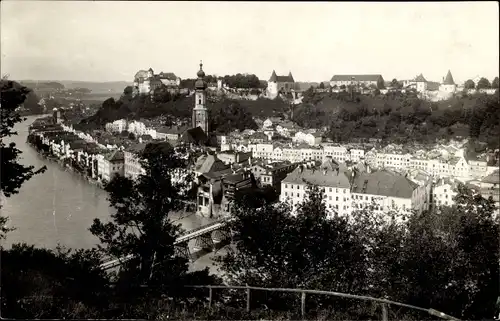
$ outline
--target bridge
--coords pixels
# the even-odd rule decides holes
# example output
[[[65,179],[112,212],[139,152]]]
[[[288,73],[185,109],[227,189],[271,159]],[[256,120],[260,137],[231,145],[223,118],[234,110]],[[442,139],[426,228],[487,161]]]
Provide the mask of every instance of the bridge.
[[[229,216],[199,227],[188,231],[180,235],[174,242],[175,249],[175,253],[190,260],[191,262],[194,261],[188,246],[188,242],[194,239],[196,239],[193,250],[213,250],[216,244],[232,239],[232,234],[226,224],[232,219]],[[127,256],[109,261],[101,264],[100,267],[102,270],[106,270],[114,268],[133,259],[136,255],[130,254]]]

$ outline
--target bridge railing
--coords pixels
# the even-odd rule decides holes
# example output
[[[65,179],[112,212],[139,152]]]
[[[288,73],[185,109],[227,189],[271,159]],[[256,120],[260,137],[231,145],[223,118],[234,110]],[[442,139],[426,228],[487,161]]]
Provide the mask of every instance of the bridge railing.
[[[315,294],[333,296],[354,299],[375,302],[381,304],[381,317],[382,321],[388,321],[388,306],[392,305],[407,308],[424,312],[436,317],[447,320],[459,321],[461,320],[433,309],[427,309],[415,306],[394,301],[366,296],[355,295],[337,292],[316,290],[285,288],[270,288],[246,286],[207,285],[193,285],[185,287],[192,288],[207,288],[209,291],[208,298],[210,310],[212,306],[213,296],[213,289],[227,289],[246,290],[246,310],[248,314],[250,311],[251,290],[277,292],[289,292],[301,294],[301,311],[302,319],[305,319],[306,311],[306,294]]]

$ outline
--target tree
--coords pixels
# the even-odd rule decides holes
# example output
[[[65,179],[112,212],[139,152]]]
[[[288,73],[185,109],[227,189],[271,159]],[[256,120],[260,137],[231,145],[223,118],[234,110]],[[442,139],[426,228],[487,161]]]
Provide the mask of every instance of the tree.
[[[324,89],[325,87],[324,83],[322,82],[320,82],[319,87],[319,89]]]
[[[493,81],[492,80],[491,88],[496,89],[500,88],[499,87],[499,77],[495,77]]]
[[[466,81],[464,85],[464,88],[467,89],[473,89],[475,88],[475,84],[473,80],[470,79]]]
[[[395,77],[391,82],[391,87],[398,88],[399,88],[399,83],[397,79]]]
[[[12,194],[17,194],[23,183],[30,179],[35,175],[42,173],[46,170],[45,166],[39,169],[35,170],[33,166],[26,166],[19,163],[19,159],[22,153],[16,146],[15,143],[5,144],[4,139],[17,134],[13,129],[16,124],[26,120],[26,118],[22,118],[16,110],[25,100],[30,91],[28,88],[21,86],[17,83],[2,78],[1,83],[1,91],[0,95],[1,103],[0,132],[0,142],[1,176],[0,193],[9,198]],[[5,237],[5,233],[9,230],[6,226],[7,218],[0,216],[0,239]]]
[[[362,249],[357,242],[355,236],[351,234],[345,219],[333,216],[329,221],[328,217],[332,214],[325,206],[323,192],[317,187],[309,186],[307,200],[298,206],[296,216],[290,216],[290,206],[286,204],[273,205],[269,203],[257,208],[246,205],[245,201],[235,203],[232,209],[236,220],[230,224],[237,240],[237,250],[217,259],[231,283],[242,285],[246,284],[267,287],[316,288],[334,289],[341,292],[356,293],[363,284],[364,268],[360,265],[365,259],[361,257]],[[251,299],[256,302],[263,302],[271,309],[284,309],[294,304],[297,297],[272,293],[264,295],[256,292]],[[315,297],[308,300],[308,305],[313,305],[328,301],[328,298]]]
[[[187,174],[185,160],[179,157],[178,151],[167,143],[152,143],[147,145],[142,153],[140,162],[145,172],[134,181],[128,178],[116,176],[104,187],[109,194],[110,205],[116,209],[116,213],[111,216],[111,222],[103,223],[99,219],[95,219],[89,231],[100,239],[99,249],[109,257],[120,258],[133,254],[135,258],[123,265],[117,280],[119,288],[136,290],[139,285],[155,286],[158,291],[171,292],[179,290],[178,286],[190,278],[199,278],[199,282],[213,281],[208,276],[207,270],[193,274],[187,274],[187,260],[175,255],[173,244],[180,232],[179,226],[173,224],[169,218],[170,214],[183,208],[191,176]]]
[[[477,89],[486,89],[491,88],[491,85],[488,79],[483,77],[479,80],[479,81],[477,85]]]
[[[81,309],[82,305],[104,308],[109,301],[108,288],[109,282],[104,272],[98,268],[100,258],[97,252],[93,250],[80,250],[74,251],[58,248],[54,251],[35,247],[24,244],[14,244],[10,250],[2,250],[2,275],[2,316],[15,319],[52,318],[88,318],[93,316],[85,314],[87,309]],[[76,308],[80,304],[80,309]]]

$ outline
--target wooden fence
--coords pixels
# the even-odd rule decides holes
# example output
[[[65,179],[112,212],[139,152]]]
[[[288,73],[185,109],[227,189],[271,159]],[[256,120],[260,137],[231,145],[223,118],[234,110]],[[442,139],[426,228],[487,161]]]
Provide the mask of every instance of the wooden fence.
[[[382,314],[381,316],[383,321],[388,321],[388,306],[393,305],[421,311],[446,320],[461,321],[458,319],[433,309],[427,309],[411,305],[384,299],[342,293],[336,292],[316,290],[297,289],[287,288],[269,288],[246,286],[236,286],[214,285],[195,285],[191,286],[185,286],[192,288],[208,288],[209,292],[209,309],[212,307],[213,289],[231,289],[246,290],[246,311],[250,313],[250,306],[251,290],[278,292],[285,292],[300,293],[301,297],[301,311],[302,319],[305,319],[306,309],[305,303],[306,303],[306,294],[313,294],[326,295],[347,298],[375,302],[380,303],[382,310]]]

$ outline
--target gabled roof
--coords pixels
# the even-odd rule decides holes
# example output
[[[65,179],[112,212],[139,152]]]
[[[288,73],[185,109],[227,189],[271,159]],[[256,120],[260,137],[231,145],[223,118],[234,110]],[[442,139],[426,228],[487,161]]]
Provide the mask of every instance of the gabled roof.
[[[115,150],[109,154],[105,156],[106,160],[107,160],[110,162],[123,162],[124,160],[124,153],[121,151],[117,149],[118,150]]]
[[[423,76],[421,73],[420,75],[419,75],[415,78],[415,82],[427,82],[427,81]]]
[[[384,196],[403,198],[411,198],[413,192],[418,186],[418,185],[405,177],[399,174],[387,171],[378,171],[371,173],[361,173],[354,177],[352,191],[354,193],[359,193]]]
[[[295,82],[291,73],[291,72],[286,76],[277,76],[275,70],[273,70],[272,74],[269,80],[269,82],[290,82],[294,83]]]
[[[354,77],[356,81],[377,81],[383,77],[379,74],[373,74],[371,75],[334,75],[331,80],[332,81],[351,81],[353,77]]]
[[[450,70],[449,69],[445,79],[443,83],[445,85],[455,85],[455,82],[454,81]]]
[[[197,160],[195,164],[195,171],[196,171],[203,174],[206,173],[212,172],[216,172],[228,169],[229,167],[230,166],[226,165],[219,159],[214,155],[201,155]]]

